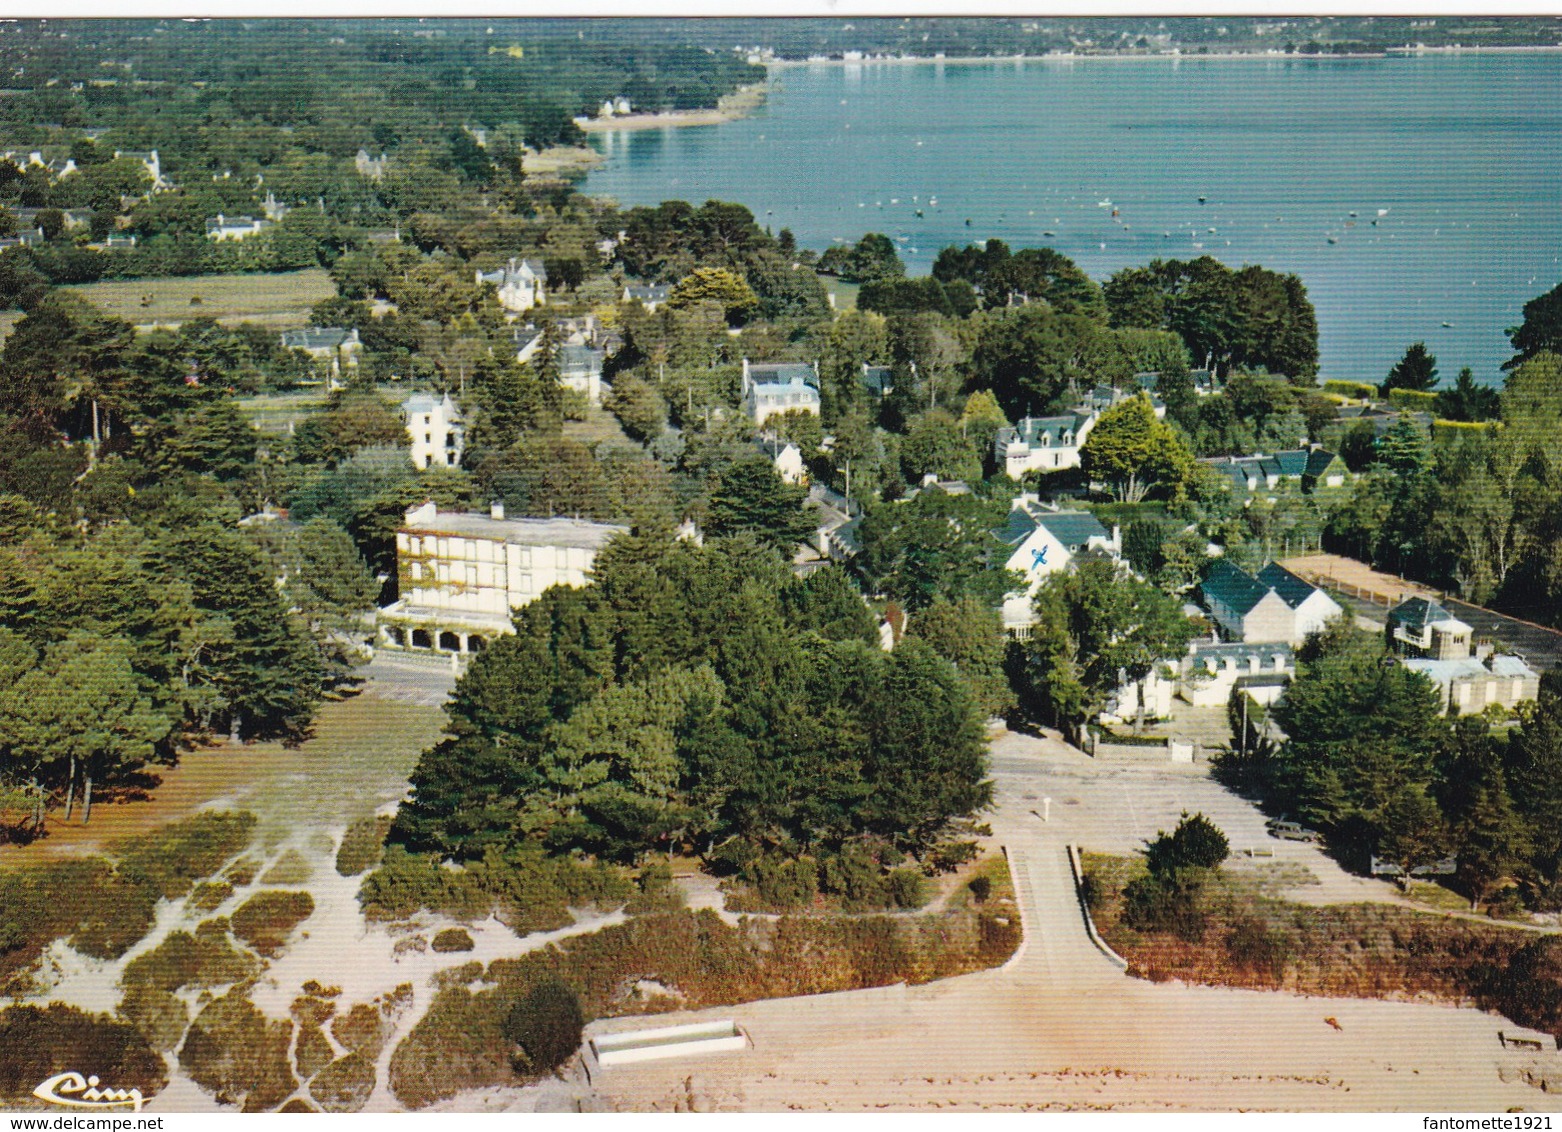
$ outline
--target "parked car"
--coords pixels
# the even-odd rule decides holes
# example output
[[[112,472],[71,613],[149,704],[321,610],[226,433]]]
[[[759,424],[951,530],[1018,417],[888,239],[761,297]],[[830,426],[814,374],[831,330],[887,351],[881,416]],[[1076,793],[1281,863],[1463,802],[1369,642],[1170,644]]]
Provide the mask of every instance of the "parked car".
[[[1276,819],[1266,823],[1271,836],[1281,839],[1308,842],[1316,842],[1321,841],[1321,834],[1292,821]]]

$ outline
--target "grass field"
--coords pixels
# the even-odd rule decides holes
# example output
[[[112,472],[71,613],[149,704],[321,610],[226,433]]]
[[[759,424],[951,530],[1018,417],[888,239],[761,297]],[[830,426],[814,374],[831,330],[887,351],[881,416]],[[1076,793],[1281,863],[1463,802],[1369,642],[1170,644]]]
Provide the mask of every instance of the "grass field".
[[[236,274],[105,281],[61,288],[78,294],[107,313],[143,328],[153,325],[175,326],[191,317],[207,316],[226,322],[253,321],[283,328],[304,325],[312,305],[337,293],[326,270],[313,268],[293,272],[266,274]],[[0,313],[0,334],[7,334],[22,315],[18,312]]]
[[[611,446],[640,447],[623,432],[615,415],[597,406],[591,406],[585,421],[571,421],[564,424],[563,433],[565,437],[590,445],[606,443]]]
[[[818,278],[828,293],[834,297],[834,309],[838,311],[856,310],[857,305],[857,297],[860,290],[860,284],[846,282],[833,276],[820,274]]]
[[[324,409],[329,402],[330,394],[324,387],[315,387],[302,392],[274,393],[259,394],[241,399],[237,402],[239,408],[259,431],[275,433],[287,432],[290,426],[295,426],[311,415]],[[412,393],[426,391],[412,388],[410,383],[403,382],[396,385],[378,385],[376,390],[389,407],[396,408]]]

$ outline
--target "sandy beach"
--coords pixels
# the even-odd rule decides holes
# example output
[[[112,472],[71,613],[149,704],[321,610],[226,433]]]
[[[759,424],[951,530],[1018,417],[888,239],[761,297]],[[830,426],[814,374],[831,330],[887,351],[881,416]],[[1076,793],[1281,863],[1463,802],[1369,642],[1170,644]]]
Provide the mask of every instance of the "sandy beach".
[[[1497,1033],[1512,1026],[1496,1014],[1431,1002],[1334,998],[1144,981],[1122,974],[1087,940],[1063,849],[1070,840],[1114,851],[1131,847],[1189,807],[1212,815],[1237,844],[1263,837],[1260,814],[1201,773],[1134,765],[1104,766],[1053,740],[1005,734],[993,746],[1000,801],[993,832],[1009,849],[1025,925],[1023,948],[1004,967],[918,987],[901,986],[753,1003],[723,1009],[597,1023],[593,1033],[700,1020],[735,1019],[753,1041],[747,1051],[600,1070],[574,1094],[579,1105],[619,1110],[774,1111],[1175,1111],[1558,1110],[1562,1072],[1557,1056],[1505,1048]],[[1390,885],[1343,874],[1313,846],[1284,843],[1277,855],[1316,874],[1323,899],[1398,901]],[[513,1094],[495,1106],[529,1107],[545,1098]],[[1054,801],[1045,823],[1032,810],[1043,795]]]

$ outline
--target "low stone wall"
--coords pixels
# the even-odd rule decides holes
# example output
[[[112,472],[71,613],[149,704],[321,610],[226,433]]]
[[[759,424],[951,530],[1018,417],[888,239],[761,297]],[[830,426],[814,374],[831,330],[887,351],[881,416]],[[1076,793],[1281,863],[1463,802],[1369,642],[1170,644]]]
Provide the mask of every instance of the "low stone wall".
[[[1078,847],[1072,843],[1067,846],[1067,854],[1075,888],[1076,895],[1088,935],[1093,944],[1117,967],[1126,972],[1129,965],[1099,934],[1096,928],[1084,893],[1082,865]]]

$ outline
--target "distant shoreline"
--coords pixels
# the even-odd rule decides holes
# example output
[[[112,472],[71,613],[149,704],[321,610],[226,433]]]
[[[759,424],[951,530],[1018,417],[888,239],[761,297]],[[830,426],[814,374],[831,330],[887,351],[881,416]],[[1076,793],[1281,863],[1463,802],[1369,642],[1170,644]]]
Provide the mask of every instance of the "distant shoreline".
[[[765,100],[765,83],[757,83],[741,87],[734,93],[720,97],[717,107],[654,113],[634,113],[609,117],[576,117],[573,122],[585,133],[592,134],[673,127],[715,125],[745,117]]]
[[[1543,45],[1408,47],[1395,47],[1369,52],[1337,53],[1294,53],[1259,51],[1124,53],[1113,52],[931,57],[923,56],[876,56],[857,59],[831,58],[765,60],[763,65],[777,70],[824,66],[862,66],[942,64],[963,65],[1021,63],[1071,63],[1085,61],[1320,61],[1477,55],[1562,53],[1562,44]]]

